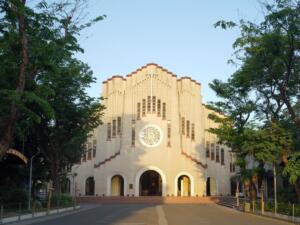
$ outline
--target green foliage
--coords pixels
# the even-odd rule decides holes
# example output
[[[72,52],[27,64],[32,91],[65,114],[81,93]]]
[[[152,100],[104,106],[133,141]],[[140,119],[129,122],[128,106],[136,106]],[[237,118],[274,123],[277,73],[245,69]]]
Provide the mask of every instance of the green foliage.
[[[237,71],[225,82],[214,80],[210,85],[220,99],[220,101],[212,103],[210,107],[218,112],[223,112],[225,116],[216,114],[209,117],[219,124],[219,127],[209,130],[218,136],[220,141],[230,146],[237,155],[237,163],[240,167],[242,173],[246,174],[250,171],[246,170],[247,157],[251,157],[257,162],[256,166],[261,169],[265,163],[272,163],[279,164],[283,162],[285,167],[284,174],[289,177],[291,183],[296,184],[299,180],[299,164],[300,159],[297,151],[300,141],[300,115],[299,111],[300,65],[300,1],[284,0],[274,0],[273,4],[265,3],[266,15],[263,21],[258,24],[249,21],[241,20],[237,23],[221,20],[214,25],[223,29],[235,27],[240,28],[240,35],[233,44],[235,58],[230,61],[240,65]],[[298,199],[300,200],[300,193]]]
[[[17,207],[19,203],[23,205],[25,205],[27,202],[28,198],[28,194],[24,189],[18,188],[12,188],[5,186],[0,186],[0,203],[8,206]]]
[[[53,195],[51,199],[51,206],[54,207],[69,207],[74,205],[74,198],[71,198],[73,197],[67,194],[57,193],[53,193]]]
[[[43,168],[34,173],[34,179],[46,180],[56,177],[55,185],[65,173],[65,167],[79,161],[85,142],[90,132],[100,124],[103,107],[101,103],[101,99],[93,98],[87,95],[86,90],[96,80],[90,68],[86,63],[75,58],[75,54],[84,52],[78,42],[78,37],[83,30],[104,19],[106,16],[99,16],[82,24],[75,20],[76,10],[82,10],[79,5],[73,5],[68,1],[55,1],[50,4],[45,1],[40,1],[35,8],[20,5],[18,1],[0,1],[0,122],[0,137],[3,136],[10,115],[11,105],[16,104],[18,111],[18,118],[15,128],[15,135],[10,146],[19,149],[23,149],[24,153],[29,157],[39,150],[41,153],[38,157],[34,166]],[[21,61],[21,44],[16,9],[21,11],[26,16],[26,33],[28,40],[28,64],[26,71],[25,90],[20,93],[16,91],[19,71],[19,65]]]
[[[289,162],[286,167],[285,167],[283,172],[284,174],[285,175],[289,177],[289,179],[290,183],[295,184],[300,176],[300,154],[299,152],[295,152],[291,154],[289,158]]]

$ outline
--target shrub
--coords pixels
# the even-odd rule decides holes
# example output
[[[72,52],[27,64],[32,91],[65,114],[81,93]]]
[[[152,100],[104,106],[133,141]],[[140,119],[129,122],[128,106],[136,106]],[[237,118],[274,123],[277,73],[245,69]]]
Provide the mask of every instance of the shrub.
[[[74,204],[74,200],[73,197],[68,194],[57,193],[53,193],[51,200],[51,206],[54,207],[69,207],[73,205]]]

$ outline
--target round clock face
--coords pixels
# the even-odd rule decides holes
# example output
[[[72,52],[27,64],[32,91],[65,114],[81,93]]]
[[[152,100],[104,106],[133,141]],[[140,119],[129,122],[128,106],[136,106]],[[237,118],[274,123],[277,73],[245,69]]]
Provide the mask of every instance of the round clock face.
[[[161,142],[163,138],[163,133],[160,127],[154,124],[150,124],[145,126],[140,130],[139,135],[139,139],[142,144],[147,147],[154,147],[158,146]]]

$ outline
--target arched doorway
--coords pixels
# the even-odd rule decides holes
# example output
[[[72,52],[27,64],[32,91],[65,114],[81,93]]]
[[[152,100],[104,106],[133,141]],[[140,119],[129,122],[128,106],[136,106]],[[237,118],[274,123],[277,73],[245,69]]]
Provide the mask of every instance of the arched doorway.
[[[141,175],[139,185],[140,191],[140,195],[143,196],[162,196],[162,181],[161,177],[159,173],[153,170],[147,170]]]
[[[210,177],[207,178],[206,187],[207,196],[213,196],[217,195],[217,189],[216,180],[214,178]]]
[[[122,176],[120,175],[116,175],[111,178],[111,195],[114,196],[124,196],[124,180]]]
[[[90,177],[86,179],[85,190],[85,194],[88,195],[94,195],[95,189],[95,182],[93,177]]]
[[[178,191],[177,196],[190,196],[191,194],[191,182],[189,177],[185,175],[183,175],[179,177],[177,181],[177,185],[178,189],[177,189]]]

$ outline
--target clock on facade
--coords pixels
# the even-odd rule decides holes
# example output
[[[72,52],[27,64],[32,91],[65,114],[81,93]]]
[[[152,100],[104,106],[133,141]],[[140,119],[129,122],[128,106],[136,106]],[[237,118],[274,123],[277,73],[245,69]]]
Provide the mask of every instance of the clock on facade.
[[[146,147],[157,147],[161,142],[163,138],[163,133],[160,127],[154,124],[150,124],[146,125],[140,130],[139,135],[139,139],[143,146],[144,145]]]

